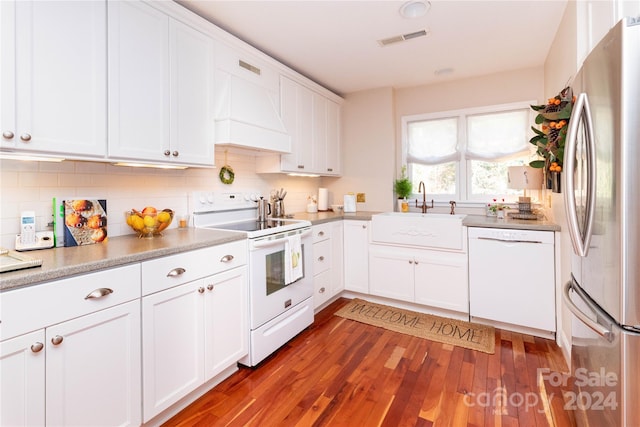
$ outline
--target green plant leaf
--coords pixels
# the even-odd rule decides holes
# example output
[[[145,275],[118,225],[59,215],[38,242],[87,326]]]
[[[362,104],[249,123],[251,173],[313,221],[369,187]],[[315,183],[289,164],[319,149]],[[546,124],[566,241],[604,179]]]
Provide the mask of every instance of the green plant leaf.
[[[543,160],[534,160],[529,163],[529,167],[530,166],[534,168],[543,168],[545,165],[545,161]]]

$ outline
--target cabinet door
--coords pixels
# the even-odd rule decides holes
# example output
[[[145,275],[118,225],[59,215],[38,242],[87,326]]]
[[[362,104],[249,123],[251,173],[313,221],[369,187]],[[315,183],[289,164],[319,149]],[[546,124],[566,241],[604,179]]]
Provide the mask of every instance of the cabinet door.
[[[415,255],[415,302],[422,304],[463,313],[469,313],[467,258],[466,254],[459,254],[442,252],[422,251]]]
[[[11,123],[2,119],[3,132],[13,132],[13,146],[21,150],[57,153],[65,153],[76,156],[104,157],[106,150],[106,112],[106,2],[48,1],[16,1],[15,6],[15,127],[11,130]],[[3,80],[11,78],[10,74],[5,76],[6,70],[3,63]],[[5,146],[10,143],[9,138],[3,138]],[[11,19],[3,13],[3,21]],[[3,110],[12,108],[3,104]]]
[[[292,149],[290,154],[285,154],[281,155],[281,166],[283,171],[306,173],[304,172],[314,172],[313,157],[313,140],[312,136],[313,130],[312,118],[313,110],[313,99],[312,92],[295,82],[285,77],[281,77],[281,114],[284,124],[292,139]]]
[[[169,56],[168,17],[163,13],[144,3],[137,1],[112,1],[108,3],[109,41],[108,55],[109,83],[109,156],[126,159],[157,161],[164,161],[171,159],[169,125]]]
[[[7,426],[41,426],[45,424],[45,358],[44,341],[45,335],[44,330],[38,330],[0,343],[0,371],[2,375],[2,381],[0,381],[0,425]]]
[[[313,106],[312,127],[313,162],[314,166],[314,171],[320,173],[325,174],[327,167],[327,153],[326,149],[327,145],[327,106],[328,100],[323,96],[314,92],[312,95]]]
[[[334,296],[344,290],[344,246],[343,248],[344,240],[344,221],[335,221],[331,223],[331,251],[332,255],[331,276],[331,296]]]
[[[327,100],[327,119],[326,142],[326,161],[324,174],[331,175],[341,175],[341,159],[340,112],[340,105],[330,100]]]
[[[133,301],[46,328],[46,425],[141,425],[141,389],[140,306],[138,301]]]
[[[344,222],[344,275],[345,289],[368,294],[369,290],[368,248],[369,244],[369,221],[348,220]]]
[[[204,314],[205,364],[204,362],[205,381],[209,380],[230,366],[235,366],[237,362],[248,353],[248,338],[249,334],[248,319],[248,279],[246,266],[215,275],[205,280],[206,293]]]
[[[370,281],[369,288],[371,294],[381,296],[392,298],[403,301],[414,302],[414,268],[415,262],[411,251],[404,250],[400,248],[387,246],[371,245],[369,249],[369,273]]]
[[[15,1],[0,1],[0,134],[0,146],[10,148],[15,147],[18,139],[16,137],[15,100]]]
[[[171,159],[181,163],[198,164],[213,166],[214,162],[213,153],[214,139],[213,100],[213,64],[214,44],[213,39],[202,33],[170,18],[169,36],[170,44],[171,114]]]
[[[142,298],[143,393],[143,414],[145,423],[204,382],[203,363],[203,309],[205,288],[201,279],[168,290],[150,295]]]

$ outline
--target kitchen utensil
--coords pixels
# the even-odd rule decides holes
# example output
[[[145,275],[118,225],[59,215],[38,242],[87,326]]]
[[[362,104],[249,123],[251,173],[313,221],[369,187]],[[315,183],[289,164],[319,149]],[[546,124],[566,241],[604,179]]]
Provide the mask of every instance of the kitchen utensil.
[[[279,199],[274,202],[273,216],[276,217],[284,217],[285,215],[285,211],[284,204],[282,199]]]
[[[257,221],[259,222],[263,222],[267,221],[269,215],[271,215],[271,205],[268,200],[267,200],[262,197],[259,197],[261,198],[255,202],[258,204],[257,215]]]

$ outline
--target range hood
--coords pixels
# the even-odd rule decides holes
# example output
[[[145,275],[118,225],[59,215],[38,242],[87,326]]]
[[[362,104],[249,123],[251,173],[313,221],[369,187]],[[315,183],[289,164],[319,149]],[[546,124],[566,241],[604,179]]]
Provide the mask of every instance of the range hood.
[[[217,100],[215,122],[216,126],[215,137],[216,144],[235,146],[263,151],[282,153],[291,153],[291,137],[288,133],[281,118],[275,97],[278,94],[271,94],[266,88],[223,71],[218,71],[216,75],[216,84]]]

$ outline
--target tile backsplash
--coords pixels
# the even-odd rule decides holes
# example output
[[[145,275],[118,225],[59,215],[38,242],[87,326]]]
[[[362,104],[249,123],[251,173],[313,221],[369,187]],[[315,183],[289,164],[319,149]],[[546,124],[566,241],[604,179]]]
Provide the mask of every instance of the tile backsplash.
[[[219,179],[219,169],[190,168],[183,170],[172,170],[125,167],[98,162],[66,161],[59,163],[0,160],[0,247],[14,249],[15,235],[19,233],[19,219],[21,211],[32,210],[36,213],[37,231],[46,230],[52,219],[52,197],[86,197],[107,199],[108,231],[111,237],[134,233],[124,222],[124,211],[134,208],[141,209],[146,206],[172,209],[178,214],[192,211],[189,199],[193,191],[237,192],[256,191],[268,196],[270,189],[284,187],[288,192],[285,202],[287,212],[305,211],[307,202],[307,196],[316,193],[320,183],[319,178],[295,178],[280,174],[255,174],[255,155],[252,151],[229,148],[226,161],[234,168],[235,179],[233,184],[225,185]],[[216,165],[224,164],[224,149],[216,148]],[[176,221],[170,227],[178,226]]]

